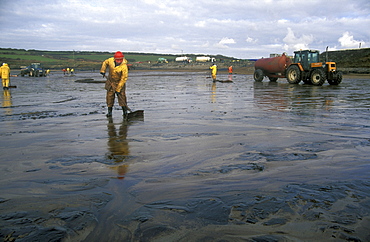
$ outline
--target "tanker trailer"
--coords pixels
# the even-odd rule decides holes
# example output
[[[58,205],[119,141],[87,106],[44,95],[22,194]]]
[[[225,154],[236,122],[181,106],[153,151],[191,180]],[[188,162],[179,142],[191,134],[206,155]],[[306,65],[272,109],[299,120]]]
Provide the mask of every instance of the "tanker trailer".
[[[292,60],[283,53],[282,56],[275,57],[271,58],[263,58],[256,61],[255,64],[254,80],[258,82],[261,82],[264,78],[266,76],[268,77],[270,81],[275,81],[279,78],[285,78],[285,73],[287,68],[292,62]]]
[[[196,62],[215,62],[216,60],[217,59],[205,56],[199,56],[201,57],[196,57]]]
[[[184,56],[180,57],[176,57],[175,59],[175,62],[188,62],[188,63],[192,62],[192,58]]]

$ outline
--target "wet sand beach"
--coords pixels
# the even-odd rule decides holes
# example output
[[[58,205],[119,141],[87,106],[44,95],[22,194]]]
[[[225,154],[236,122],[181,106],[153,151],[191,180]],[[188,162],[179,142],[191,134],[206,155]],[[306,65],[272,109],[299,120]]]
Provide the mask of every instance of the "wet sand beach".
[[[123,120],[121,111],[116,103],[112,118],[105,117],[106,112],[104,84],[76,82],[85,79],[102,80],[98,73],[80,73],[70,77],[56,72],[48,77],[12,77],[11,82],[18,87],[3,91],[0,112],[1,125],[0,200],[0,241],[370,241],[370,140],[369,111],[370,77],[366,75],[345,76],[340,86],[331,86],[326,83],[320,87],[302,84],[292,85],[281,79],[276,82],[254,82],[251,73],[236,70],[231,76],[221,72],[218,77],[219,82],[213,82],[206,71],[190,72],[130,71],[126,92],[130,109],[144,111],[144,118]]]

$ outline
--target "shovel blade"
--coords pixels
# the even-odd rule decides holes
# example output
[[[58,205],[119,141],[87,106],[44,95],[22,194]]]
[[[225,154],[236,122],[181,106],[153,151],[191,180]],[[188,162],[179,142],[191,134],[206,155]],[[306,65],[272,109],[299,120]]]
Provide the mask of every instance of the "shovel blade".
[[[140,118],[144,117],[144,110],[138,110],[128,113],[128,119],[135,118]]]

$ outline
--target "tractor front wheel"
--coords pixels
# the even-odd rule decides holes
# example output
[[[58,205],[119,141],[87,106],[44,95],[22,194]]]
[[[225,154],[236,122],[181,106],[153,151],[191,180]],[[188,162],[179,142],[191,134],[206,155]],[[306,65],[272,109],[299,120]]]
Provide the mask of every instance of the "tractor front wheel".
[[[328,80],[328,83],[331,85],[339,85],[342,81],[343,75],[342,77],[342,72],[338,72],[336,75],[336,79],[330,80]]]

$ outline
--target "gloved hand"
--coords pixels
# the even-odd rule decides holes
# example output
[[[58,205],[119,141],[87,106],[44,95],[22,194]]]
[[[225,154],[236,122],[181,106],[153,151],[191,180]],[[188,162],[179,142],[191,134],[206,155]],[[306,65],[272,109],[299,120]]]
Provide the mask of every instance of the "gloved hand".
[[[105,77],[105,73],[104,72],[100,72],[100,73],[103,77],[104,79]]]

